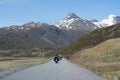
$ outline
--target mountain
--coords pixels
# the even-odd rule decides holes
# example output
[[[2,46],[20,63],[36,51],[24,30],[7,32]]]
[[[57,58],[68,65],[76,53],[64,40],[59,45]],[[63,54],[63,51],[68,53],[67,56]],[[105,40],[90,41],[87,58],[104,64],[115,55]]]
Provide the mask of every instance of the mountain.
[[[56,26],[61,29],[67,29],[65,30],[74,29],[82,29],[93,30],[99,28],[106,27],[114,25],[118,23],[120,23],[120,16],[114,15],[110,15],[105,19],[99,21],[95,19],[92,19],[82,18],[78,16],[74,13],[69,13],[64,19],[54,24]]]
[[[118,23],[120,23],[120,16],[113,15],[109,15],[107,18],[100,21],[93,21],[94,24],[101,28],[101,27],[105,27],[117,24]]]
[[[97,28],[99,28],[89,20],[87,19],[78,17],[75,13],[69,13],[64,19],[56,23],[55,22],[55,26],[56,26],[61,29],[67,29],[65,30],[76,29],[89,30],[93,31],[91,30],[93,30]]]
[[[83,50],[82,50],[71,57],[71,61],[72,61],[77,64],[86,68],[95,72],[100,75],[104,77],[108,80],[115,80],[115,79],[119,80],[118,77],[119,79],[120,69],[120,38],[116,39],[111,39],[106,41],[102,43],[97,45],[97,46]]]
[[[81,39],[79,39],[75,42],[65,48],[58,51],[58,53],[60,53],[68,56],[77,52],[78,51],[91,47],[92,47],[101,43],[109,39],[119,38],[120,36],[120,24],[118,24],[108,27],[103,28],[99,28],[93,31],[92,32],[85,35],[81,37],[79,38]]]
[[[19,26],[12,26],[8,27],[0,28],[0,50],[18,49],[27,49],[35,47],[48,47],[57,48],[66,46],[77,40],[79,37],[89,32],[89,30],[83,30],[85,31],[79,30],[68,30],[60,29],[53,25],[50,25],[46,23],[36,22],[30,22],[23,25]]]
[[[36,22],[31,22],[24,24],[20,26],[19,25],[17,26],[14,25],[9,27],[0,28],[0,50],[13,49],[26,49],[36,47],[50,47],[54,48],[65,47],[69,45],[77,40],[82,36],[100,27],[98,26],[97,25],[96,27],[95,22],[97,23],[100,21],[94,20],[89,19],[81,18],[74,13],[69,13],[64,19],[59,22],[58,22],[53,25],[47,24],[48,23]],[[112,15],[107,18],[115,23],[119,23],[119,16],[114,16]],[[107,19],[103,20],[104,21]],[[112,33],[115,31],[111,32]],[[97,35],[97,32],[96,33]],[[84,41],[83,42],[84,44]]]

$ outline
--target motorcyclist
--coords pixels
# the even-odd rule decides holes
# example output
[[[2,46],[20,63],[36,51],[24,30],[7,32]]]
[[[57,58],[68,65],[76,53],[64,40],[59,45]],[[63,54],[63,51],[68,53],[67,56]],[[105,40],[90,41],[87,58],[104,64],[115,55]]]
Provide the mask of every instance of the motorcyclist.
[[[54,58],[55,63],[58,63],[60,59],[59,60],[59,55],[57,53],[56,56]]]

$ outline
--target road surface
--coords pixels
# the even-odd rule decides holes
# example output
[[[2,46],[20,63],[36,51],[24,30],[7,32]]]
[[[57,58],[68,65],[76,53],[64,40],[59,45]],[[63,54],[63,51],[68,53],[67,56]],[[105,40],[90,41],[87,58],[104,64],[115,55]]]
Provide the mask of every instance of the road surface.
[[[79,67],[71,63],[65,59],[64,59],[62,60],[57,64],[53,61],[52,60],[44,64],[43,64],[29,68],[18,72],[16,72],[1,79],[0,80],[107,80],[95,74],[94,73]]]

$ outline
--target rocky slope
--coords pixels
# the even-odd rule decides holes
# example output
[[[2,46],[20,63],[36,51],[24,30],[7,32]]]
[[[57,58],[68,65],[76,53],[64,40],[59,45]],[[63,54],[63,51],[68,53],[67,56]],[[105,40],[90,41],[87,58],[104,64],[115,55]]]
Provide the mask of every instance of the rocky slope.
[[[71,29],[75,29],[73,30],[77,29],[88,30],[93,30],[97,28],[99,28],[89,20],[87,19],[78,17],[75,13],[69,13],[64,19],[54,24],[59,28],[62,29],[70,30]]]

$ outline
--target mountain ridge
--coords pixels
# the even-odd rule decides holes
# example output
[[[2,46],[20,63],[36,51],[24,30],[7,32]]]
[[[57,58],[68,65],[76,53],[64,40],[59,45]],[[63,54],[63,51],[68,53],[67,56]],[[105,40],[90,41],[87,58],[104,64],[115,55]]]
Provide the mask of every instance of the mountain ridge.
[[[58,53],[61,53],[67,56],[70,56],[78,51],[82,50],[83,49],[89,48],[97,45],[105,41],[110,39],[119,38],[120,36],[120,23],[109,27],[100,28],[93,31],[85,35],[84,35],[81,37],[75,42],[65,48],[58,51]]]
[[[56,26],[61,29],[67,29],[65,30],[76,29],[84,29],[91,30],[91,31],[97,28],[99,28],[89,20],[84,18],[82,18],[78,16],[74,13],[68,13],[68,15],[62,20],[54,24]]]
[[[31,22],[20,26],[14,26],[2,28],[0,28],[0,50],[5,49],[24,49],[28,48],[27,49],[35,47],[50,47],[57,48],[66,46],[77,40],[79,37],[91,31],[87,30],[68,30],[70,31],[66,30],[60,29],[53,25],[51,25],[44,23],[39,23]]]
[[[102,28],[100,27],[105,27],[114,25],[118,23],[120,23],[120,16],[117,16],[112,14],[110,15],[106,18],[102,20],[94,22],[93,23],[99,27]]]
[[[40,47],[47,46],[51,47],[51,46],[56,48],[57,47],[63,47],[67,46],[72,43],[79,39],[81,36],[86,34],[94,30],[100,28],[98,27],[91,22],[94,21],[98,22],[95,20],[90,21],[92,20],[81,18],[74,13],[69,13],[68,16],[63,19],[64,20],[60,22],[60,25],[64,25],[59,27],[54,24],[50,24],[39,22],[32,22],[26,23],[20,26],[12,26],[8,27],[0,28],[0,45],[1,43],[0,49],[12,49],[25,48]],[[116,16],[112,16],[110,17],[114,17]],[[37,43],[38,41],[38,45]],[[119,22],[119,19],[118,20]]]

